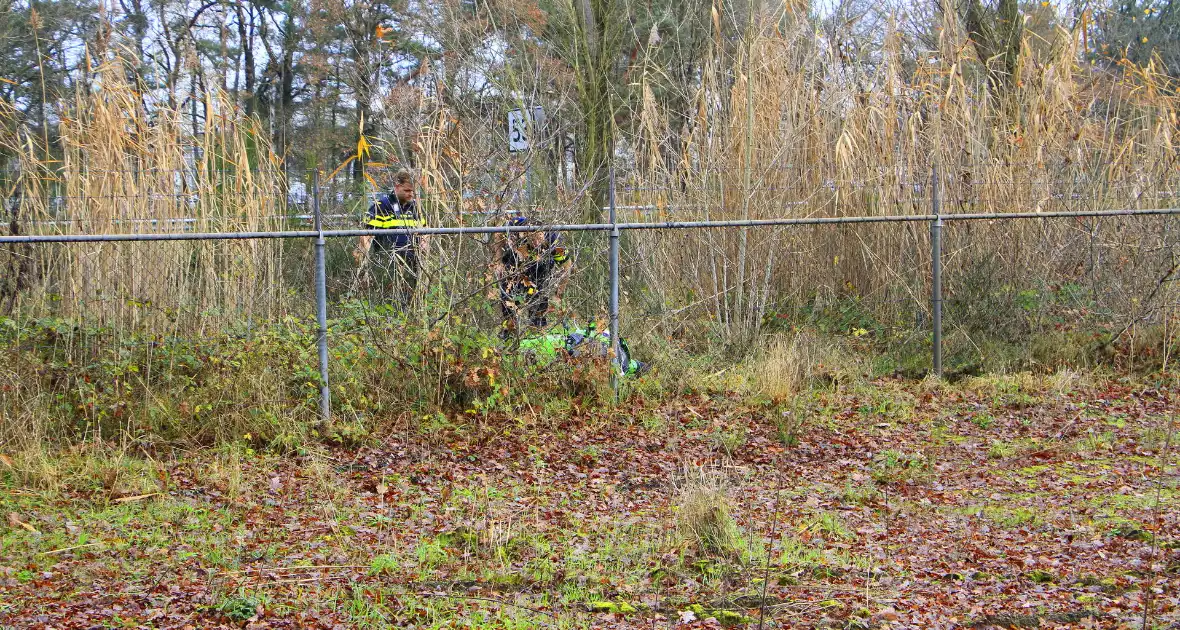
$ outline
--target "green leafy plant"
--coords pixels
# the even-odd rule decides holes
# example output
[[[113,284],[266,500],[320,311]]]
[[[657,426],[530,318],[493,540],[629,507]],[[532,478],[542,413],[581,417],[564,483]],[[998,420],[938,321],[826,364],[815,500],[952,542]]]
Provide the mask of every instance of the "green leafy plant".
[[[233,622],[244,622],[253,618],[258,612],[260,604],[257,599],[244,597],[232,597],[221,600],[214,608],[214,610]]]
[[[892,449],[886,449],[873,457],[871,474],[875,480],[883,483],[905,481],[925,473],[928,469],[928,461],[921,454],[907,453]]]
[[[745,427],[739,427],[731,429],[717,429],[710,436],[710,440],[714,448],[723,452],[727,456],[731,457],[745,445],[747,441],[747,433]]]

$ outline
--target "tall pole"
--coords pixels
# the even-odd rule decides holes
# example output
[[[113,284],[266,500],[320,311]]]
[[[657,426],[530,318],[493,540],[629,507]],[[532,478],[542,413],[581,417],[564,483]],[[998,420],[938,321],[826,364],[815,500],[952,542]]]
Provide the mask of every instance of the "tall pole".
[[[316,285],[318,332],[318,348],[321,380],[320,389],[320,408],[322,420],[326,425],[331,420],[330,403],[330,392],[328,370],[327,323],[326,270],[325,253],[325,239],[322,222],[318,181],[318,167],[313,170],[313,194],[314,228],[317,233],[315,245],[316,269],[315,281]]]
[[[615,173],[612,165],[609,172],[610,179],[609,190],[609,220],[612,227],[610,234],[609,269],[610,279],[610,335],[614,360],[620,369],[613,372],[612,382],[616,399],[618,394],[619,371],[625,371],[627,366],[621,364],[620,359],[619,326],[619,247],[620,231],[617,223]]]
[[[932,168],[932,199],[934,219],[931,224],[932,272],[932,316],[933,338],[932,358],[933,372],[937,377],[941,378],[943,373],[942,358],[942,304],[943,306],[941,252],[942,248],[941,235],[943,220],[941,216],[940,189],[940,179],[937,164]]]
[[[746,37],[745,75],[746,91],[746,129],[743,182],[743,198],[742,221],[749,220],[751,195],[751,175],[753,146],[753,123],[754,111],[752,83],[753,79],[752,46],[755,35],[755,13],[761,8],[752,2],[749,7],[748,26]],[[741,228],[739,238],[736,302],[735,314],[744,325],[746,318],[743,311],[745,295],[748,237],[748,228]]]

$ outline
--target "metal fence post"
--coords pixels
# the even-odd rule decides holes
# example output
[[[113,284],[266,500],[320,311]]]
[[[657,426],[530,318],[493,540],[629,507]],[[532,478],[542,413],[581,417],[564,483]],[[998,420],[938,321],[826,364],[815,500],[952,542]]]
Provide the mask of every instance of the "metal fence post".
[[[318,327],[318,349],[321,381],[320,388],[320,408],[322,420],[325,424],[331,421],[330,402],[330,392],[328,370],[327,323],[326,268],[325,253],[325,238],[323,229],[320,205],[317,167],[313,172],[313,199],[314,227],[317,234],[315,243],[316,273],[315,277]]]
[[[932,272],[932,320],[933,336],[932,361],[933,373],[941,379],[943,373],[942,358],[942,269],[941,260],[943,220],[941,216],[940,197],[940,179],[937,164],[932,169],[932,201],[934,218],[931,224]]]
[[[621,368],[612,372],[612,383],[616,401],[618,397],[618,391],[621,372],[625,371],[627,366],[621,364],[620,359],[619,326],[619,246],[620,232],[617,221],[616,206],[615,171],[612,165],[609,174],[610,178],[609,193],[609,220],[611,225],[609,263],[610,285],[610,334],[613,354],[614,358],[613,363]]]

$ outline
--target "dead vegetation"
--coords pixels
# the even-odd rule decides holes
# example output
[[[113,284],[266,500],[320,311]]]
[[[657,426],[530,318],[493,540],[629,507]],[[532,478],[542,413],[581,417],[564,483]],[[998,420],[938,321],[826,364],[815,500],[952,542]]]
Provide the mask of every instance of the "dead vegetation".
[[[3,178],[12,221],[9,231],[44,234],[138,234],[196,232],[276,231],[285,228],[285,187],[281,170],[257,121],[241,117],[225,97],[210,95],[200,106],[204,113],[199,128],[192,129],[187,111],[161,103],[148,111],[128,77],[127,60],[117,57],[99,62],[69,98],[53,145],[18,122],[13,109],[0,103],[0,149],[16,168]],[[121,330],[144,330],[197,333],[251,320],[265,320],[281,315],[286,293],[282,242],[271,239],[226,242],[78,243],[65,246],[5,246],[0,259],[6,267],[19,268],[19,288],[6,304],[5,314],[21,319],[54,315]]]
[[[0,452],[0,506],[3,510],[0,623],[15,625],[101,624],[115,605],[126,623],[205,626],[249,620],[306,627],[532,627],[539,616],[559,628],[717,627],[708,618],[751,629],[764,610],[766,625],[821,627],[942,626],[1137,627],[1150,596],[1149,628],[1176,620],[1177,511],[1173,443],[1175,381],[1129,382],[1100,378],[1067,386],[1042,377],[988,377],[929,389],[918,383],[855,384],[827,390],[793,447],[780,445],[767,407],[735,397],[700,395],[626,409],[663,422],[627,423],[607,409],[548,430],[543,440],[470,422],[440,441],[406,431],[361,447],[312,447],[292,454],[253,448],[244,437],[233,444],[151,458],[94,444],[51,455]],[[749,447],[721,455],[698,415],[748,433]],[[907,415],[863,408],[875,390],[913,401]],[[1101,450],[1078,450],[1090,435],[1105,435]],[[149,595],[161,582],[168,584],[167,607]],[[993,457],[998,443],[1014,447]],[[1059,435],[1071,423],[1077,434]],[[1024,395],[1035,402],[1013,406]]]
[[[1103,71],[1084,60],[1079,34],[1058,30],[1033,50],[1004,98],[996,97],[970,68],[976,59],[953,10],[942,11],[937,50],[922,53],[914,66],[895,26],[883,34],[879,62],[869,65],[845,58],[815,39],[811,24],[770,10],[738,60],[715,53],[698,88],[679,97],[697,104],[696,115],[680,128],[659,127],[672,117],[654,99],[639,110],[642,133],[626,139],[637,152],[679,146],[678,160],[643,159],[622,186],[621,207],[648,208],[628,218],[729,219],[784,217],[922,215],[933,213],[932,175],[938,169],[942,213],[1003,213],[1170,207],[1174,205],[1177,101],[1170,79],[1153,67]],[[768,315],[802,302],[817,310],[848,299],[858,299],[886,325],[906,327],[928,320],[930,248],[925,224],[833,226],[642,234],[636,238],[643,278],[658,279],[659,294],[670,308],[686,308],[739,338],[763,326]],[[1044,297],[1052,287],[1073,282],[1087,287],[1085,308],[1135,328],[1175,328],[1175,218],[1131,220],[1071,220],[950,224],[946,231],[945,286],[952,297],[947,317],[962,333],[978,338],[985,332],[975,319],[1017,301],[1022,290]],[[733,81],[722,70],[728,62],[740,68]]]
[[[731,559],[740,558],[740,533],[730,513],[731,500],[724,476],[719,471],[699,466],[690,466],[683,470],[677,488],[677,502],[676,525],[678,533],[700,554]]]

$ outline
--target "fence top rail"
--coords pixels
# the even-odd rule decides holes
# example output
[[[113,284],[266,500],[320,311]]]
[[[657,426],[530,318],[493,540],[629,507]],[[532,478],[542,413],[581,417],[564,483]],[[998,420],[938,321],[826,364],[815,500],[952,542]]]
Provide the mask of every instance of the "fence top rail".
[[[1180,215],[1180,208],[1157,208],[1153,209],[1118,209],[1114,210],[1000,213],[974,213],[786,218],[739,220],[668,221],[656,222],[604,223],[498,226],[470,226],[375,229],[323,230],[325,238],[400,233],[415,235],[454,235],[532,232],[540,230],[568,232],[624,230],[710,229],[742,227],[768,227],[843,224],[949,221],[976,221],[1167,215]],[[0,243],[50,243],[233,240],[286,238],[316,238],[322,233],[315,230],[291,230],[285,231],[199,232],[99,234],[54,234],[0,235]]]

